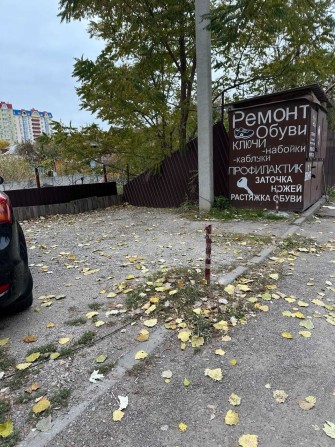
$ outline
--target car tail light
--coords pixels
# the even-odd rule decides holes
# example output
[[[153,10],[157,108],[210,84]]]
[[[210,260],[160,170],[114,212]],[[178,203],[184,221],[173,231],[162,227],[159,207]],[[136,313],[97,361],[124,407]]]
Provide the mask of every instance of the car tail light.
[[[9,284],[7,283],[3,284],[0,284],[0,295],[7,291],[9,288]]]
[[[12,216],[8,197],[4,194],[0,193],[0,223],[12,223]]]

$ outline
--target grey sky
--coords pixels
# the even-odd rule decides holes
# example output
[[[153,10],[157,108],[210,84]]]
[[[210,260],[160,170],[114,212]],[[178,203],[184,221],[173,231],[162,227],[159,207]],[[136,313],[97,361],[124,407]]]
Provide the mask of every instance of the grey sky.
[[[102,48],[102,43],[96,40],[89,39],[84,22],[61,23],[57,16],[58,10],[58,0],[0,0],[1,33],[0,38],[0,101],[5,101],[11,103],[15,109],[28,109],[35,108],[41,111],[51,112],[56,121],[62,120],[66,125],[71,121],[73,125],[79,126],[95,122],[101,125],[89,112],[80,110],[79,101],[75,91],[76,80],[72,76],[74,58],[83,55],[90,58],[95,58]]]

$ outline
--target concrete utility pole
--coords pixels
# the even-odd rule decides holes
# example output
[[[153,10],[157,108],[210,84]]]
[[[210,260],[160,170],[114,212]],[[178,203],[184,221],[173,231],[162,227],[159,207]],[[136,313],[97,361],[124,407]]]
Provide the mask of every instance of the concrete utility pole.
[[[210,0],[195,0],[196,38],[197,72],[197,111],[198,133],[198,167],[199,189],[199,211],[209,211],[214,201],[213,159],[212,106],[212,90],[211,67],[211,32],[205,28],[210,24],[209,19],[203,19],[204,15],[209,14],[210,10]]]

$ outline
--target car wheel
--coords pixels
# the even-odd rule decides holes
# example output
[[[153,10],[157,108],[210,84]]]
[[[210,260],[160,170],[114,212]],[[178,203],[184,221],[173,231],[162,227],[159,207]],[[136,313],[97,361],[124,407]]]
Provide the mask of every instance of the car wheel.
[[[9,306],[7,307],[6,311],[11,314],[21,312],[27,309],[32,305],[33,301],[33,295],[32,291],[33,283],[32,277],[30,272],[29,288],[28,286],[27,291],[27,293],[22,297],[18,300]]]

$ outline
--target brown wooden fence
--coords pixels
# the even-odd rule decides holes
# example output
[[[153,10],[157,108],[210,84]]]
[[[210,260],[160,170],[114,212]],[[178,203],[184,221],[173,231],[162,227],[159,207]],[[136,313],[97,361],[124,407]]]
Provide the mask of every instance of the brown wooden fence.
[[[158,173],[145,172],[132,180],[128,184],[124,186],[124,201],[136,206],[159,207],[178,207],[184,203],[189,202],[198,202],[198,169],[197,138],[188,143],[187,149],[183,152],[177,152],[165,158],[162,162]],[[214,192],[215,196],[228,196],[228,136],[222,123],[218,123],[213,126],[213,154],[214,176]]]

